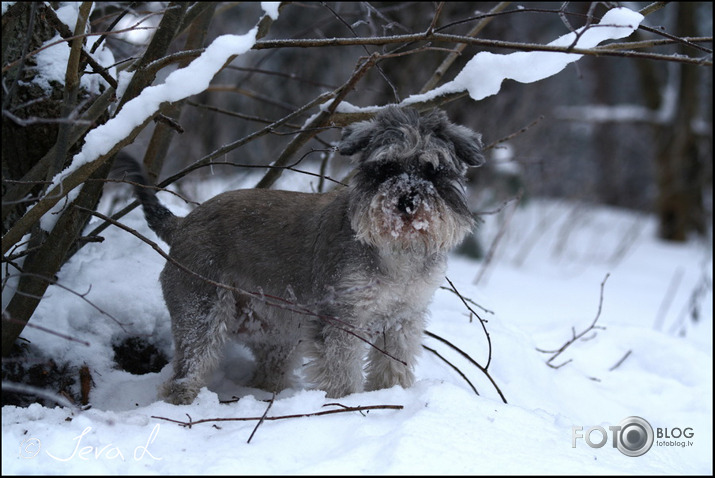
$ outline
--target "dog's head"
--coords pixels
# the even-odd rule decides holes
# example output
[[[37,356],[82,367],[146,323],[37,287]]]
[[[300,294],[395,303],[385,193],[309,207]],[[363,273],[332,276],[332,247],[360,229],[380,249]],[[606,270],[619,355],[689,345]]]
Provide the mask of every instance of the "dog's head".
[[[414,109],[403,109],[393,106],[381,111],[371,120],[354,124],[345,128],[338,148],[342,155],[356,155],[357,170],[352,183],[352,226],[359,240],[377,247],[410,249],[430,252],[449,249],[459,243],[471,228],[473,221],[465,200],[464,187],[464,174],[469,166],[478,166],[483,163],[480,135],[465,127],[451,123],[444,112],[436,110],[421,117]]]

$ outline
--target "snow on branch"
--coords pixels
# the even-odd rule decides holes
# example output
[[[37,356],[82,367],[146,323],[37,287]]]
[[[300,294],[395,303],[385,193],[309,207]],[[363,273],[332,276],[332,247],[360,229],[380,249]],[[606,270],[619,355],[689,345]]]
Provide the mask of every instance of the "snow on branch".
[[[53,183],[57,185],[82,165],[93,161],[109,152],[113,146],[129,135],[135,127],[140,125],[157,113],[161,104],[165,102],[172,103],[200,93],[207,89],[212,79],[233,56],[242,54],[249,50],[254,43],[257,30],[255,27],[244,35],[224,35],[217,38],[205,49],[203,53],[186,67],[172,72],[162,84],[146,87],[138,96],[127,102],[114,118],[92,130],[87,134],[84,147],[73,159],[72,164],[53,179]]]
[[[158,112],[162,103],[179,101],[202,92],[207,89],[212,78],[233,58],[250,50],[256,42],[258,31],[258,25],[244,35],[223,35],[217,38],[193,61],[186,67],[172,72],[162,84],[147,87],[136,97],[127,102],[115,116],[105,123],[93,129],[87,134],[81,151],[75,155],[69,167],[55,175],[45,197],[24,215],[6,234],[3,241],[3,252],[17,242],[41,216],[41,227],[48,232],[52,230],[59,215],[56,210],[64,206],[67,202],[75,199],[84,180],[98,168],[106,159],[131,141]],[[59,201],[66,197],[67,201]]]
[[[498,54],[484,51],[476,54],[453,80],[429,92],[408,97],[402,103],[407,105],[424,101],[439,96],[465,91],[476,101],[498,93],[504,80],[511,79],[523,83],[530,83],[544,79],[559,73],[569,64],[581,58],[582,54],[538,51],[519,51],[509,54]],[[615,8],[608,11],[597,25],[588,25],[558,38],[547,45],[551,47],[588,49],[595,47],[605,40],[625,38],[636,30],[644,16],[626,8]]]

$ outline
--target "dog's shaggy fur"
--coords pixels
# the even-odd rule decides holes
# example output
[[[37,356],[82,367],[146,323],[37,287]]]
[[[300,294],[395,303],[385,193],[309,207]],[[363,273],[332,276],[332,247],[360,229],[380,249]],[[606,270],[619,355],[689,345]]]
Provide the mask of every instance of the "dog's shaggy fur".
[[[330,397],[400,385],[408,388],[414,381],[413,369],[420,347],[428,304],[444,276],[447,252],[464,238],[474,224],[465,201],[463,181],[467,167],[482,164],[480,136],[467,128],[450,123],[443,111],[434,111],[422,117],[414,110],[389,107],[378,113],[374,119],[345,127],[338,149],[344,155],[356,155],[356,172],[350,186],[323,195],[260,189],[227,192],[210,199],[183,218],[172,215],[147,188],[136,187],[150,227],[169,245],[171,258],[204,277],[256,294],[246,294],[214,286],[168,263],[161,274],[163,294],[171,316],[175,348],[173,377],[162,387],[162,395],[172,403],[191,403],[205,382],[206,374],[215,366],[226,338],[236,338],[248,346],[255,356],[257,366],[252,386],[274,392],[292,385],[293,372],[307,356],[306,376],[313,386],[326,391]],[[269,297],[288,298],[290,303],[275,304]],[[146,183],[137,168],[132,179]]]

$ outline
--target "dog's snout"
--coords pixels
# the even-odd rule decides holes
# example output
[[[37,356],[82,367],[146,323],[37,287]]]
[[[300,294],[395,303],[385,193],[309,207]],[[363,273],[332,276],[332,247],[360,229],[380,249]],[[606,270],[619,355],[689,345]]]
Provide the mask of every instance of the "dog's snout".
[[[410,214],[414,213],[415,209],[416,201],[416,193],[412,192],[407,192],[409,193],[403,195],[399,198],[397,203],[397,207],[400,212],[404,214]]]

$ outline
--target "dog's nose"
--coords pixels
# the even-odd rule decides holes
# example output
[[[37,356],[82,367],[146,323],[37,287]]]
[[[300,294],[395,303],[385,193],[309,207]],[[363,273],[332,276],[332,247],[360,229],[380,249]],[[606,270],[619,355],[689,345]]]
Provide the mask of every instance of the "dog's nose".
[[[414,213],[415,209],[415,202],[416,195],[413,191],[409,193],[401,196],[398,200],[397,207],[400,212],[404,214],[410,214]]]

